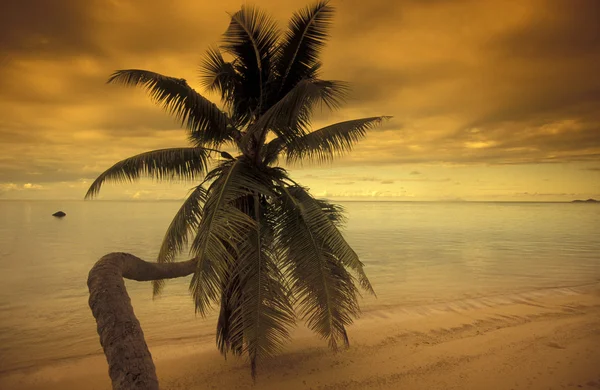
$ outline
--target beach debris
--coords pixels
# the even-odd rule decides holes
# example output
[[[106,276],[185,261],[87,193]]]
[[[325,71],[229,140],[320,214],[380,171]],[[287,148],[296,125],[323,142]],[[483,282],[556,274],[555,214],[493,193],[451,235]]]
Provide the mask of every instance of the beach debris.
[[[56,212],[55,213],[51,215],[55,217],[61,218],[67,215],[66,214],[66,213],[62,211],[58,211]]]

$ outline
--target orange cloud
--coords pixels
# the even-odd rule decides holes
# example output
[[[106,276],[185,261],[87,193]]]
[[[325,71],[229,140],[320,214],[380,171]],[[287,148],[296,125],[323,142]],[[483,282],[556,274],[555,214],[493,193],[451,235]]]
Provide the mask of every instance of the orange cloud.
[[[341,0],[334,3],[338,12],[324,56],[324,76],[348,81],[353,85],[353,93],[345,109],[334,113],[318,113],[314,126],[336,120],[375,115],[394,115],[394,119],[373,133],[350,154],[334,163],[338,167],[390,166],[393,171],[407,170],[401,166],[435,165],[439,171],[446,165],[576,164],[585,175],[580,179],[593,181],[590,165],[600,158],[600,45],[599,2],[595,0],[533,0],[525,2],[458,0],[359,1]],[[143,6],[134,0],[82,1],[9,0],[0,17],[0,52],[5,53],[0,62],[0,182],[6,189],[9,183],[45,185],[93,177],[117,160],[145,150],[186,144],[185,134],[174,121],[149,101],[143,92],[104,84],[111,71],[121,68],[144,68],[186,79],[199,89],[197,67],[205,50],[218,41],[228,22],[226,11],[238,10],[240,1],[202,2],[189,0],[170,4],[156,0],[145,1]],[[284,25],[291,12],[305,5],[305,1],[282,2],[263,0],[255,4],[270,11]],[[393,185],[398,180],[383,177],[379,184]],[[359,182],[357,177],[345,177],[342,183]],[[598,191],[590,183],[588,191]],[[317,169],[310,165],[298,169]]]

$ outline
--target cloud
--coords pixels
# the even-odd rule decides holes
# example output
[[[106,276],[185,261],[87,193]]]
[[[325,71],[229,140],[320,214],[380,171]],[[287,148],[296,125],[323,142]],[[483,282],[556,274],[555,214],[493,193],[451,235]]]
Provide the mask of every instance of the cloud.
[[[452,180],[450,178],[424,177],[411,177],[415,175],[407,177],[399,177],[396,179],[392,179],[379,177],[363,176],[357,176],[353,174],[344,173],[342,174],[325,174],[317,177],[317,176],[310,174],[301,176],[304,179],[309,179],[327,182],[332,182],[336,185],[367,185],[362,183],[377,184],[393,184],[399,182],[447,182]]]
[[[18,194],[35,192],[41,190],[45,190],[46,188],[40,184],[30,183],[19,184],[10,182],[8,183],[0,183],[0,196],[5,196],[14,194]],[[24,196],[27,197],[27,195]]]
[[[24,189],[31,190],[36,190],[43,189],[43,186],[38,184],[29,183],[25,183],[23,186]]]
[[[18,190],[18,186],[14,183],[0,183],[0,193],[5,192],[11,191]]]
[[[574,0],[567,3],[560,0],[546,0],[538,3],[545,8],[543,12],[536,12],[519,27],[498,37],[493,44],[504,50],[504,54],[509,54],[523,58],[552,60],[570,57],[597,55],[600,48],[600,28],[597,17],[600,13],[600,3],[594,0]]]
[[[317,113],[314,123],[316,128],[333,121],[384,114],[395,117],[361,141],[351,153],[335,161],[336,166],[356,167],[407,164],[428,164],[427,173],[442,165],[495,165],[594,162],[600,158],[600,78],[596,77],[600,62],[600,25],[596,21],[600,5],[597,0],[533,0],[525,2],[457,0],[409,0],[400,2],[339,0],[330,42],[323,53],[323,77],[350,81],[354,89],[346,107],[334,113]],[[156,0],[141,3],[130,0],[94,0],[74,2],[70,0],[8,0],[0,16],[0,121],[0,182],[17,184],[73,182],[81,178],[92,178],[118,160],[147,150],[186,145],[185,130],[153,103],[143,91],[104,83],[114,69],[143,68],[186,79],[200,91],[196,69],[205,50],[220,39],[229,22],[226,12],[238,9],[241,2],[232,0],[221,2],[182,1],[171,4]],[[396,173],[328,178],[338,186],[360,183],[389,184],[420,178],[422,182],[441,180],[442,174],[430,179],[415,170],[408,173]],[[306,5],[304,1],[281,2],[258,0],[257,5],[273,13],[283,29],[291,12]]]
[[[151,191],[143,190],[138,190],[140,191],[136,191],[131,195],[131,199],[137,200],[141,199],[145,196],[146,196],[153,193]]]
[[[405,178],[398,180],[401,182],[448,182],[452,180],[449,178]]]
[[[95,25],[92,11],[100,2],[92,0],[88,2],[74,2],[66,0],[58,0],[50,2],[43,0],[30,0],[26,1],[8,0],[4,2],[3,11],[0,15],[0,37],[4,37],[0,43],[1,51],[15,55],[24,55],[51,56],[59,55],[77,50],[93,50],[95,45],[92,37]]]
[[[376,182],[381,180],[380,178],[374,177],[358,177],[354,179],[358,181],[372,182]]]
[[[360,190],[342,191],[332,192],[326,191],[317,195],[321,197],[334,198],[364,198],[371,199],[394,198],[414,198],[414,194],[412,194],[404,190],[398,191],[385,191],[365,189],[366,190]]]
[[[356,183],[353,181],[348,181],[346,182],[336,182],[333,184],[338,185],[352,185]]]

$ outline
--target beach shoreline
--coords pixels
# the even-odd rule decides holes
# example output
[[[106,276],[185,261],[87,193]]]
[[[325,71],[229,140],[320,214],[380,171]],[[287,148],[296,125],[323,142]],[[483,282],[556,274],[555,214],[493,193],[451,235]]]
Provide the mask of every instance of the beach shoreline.
[[[335,353],[328,351],[326,343],[311,335],[305,328],[299,328],[286,351],[260,365],[257,381],[253,384],[245,359],[230,358],[226,361],[219,355],[213,344],[186,343],[155,346],[149,341],[162,389],[379,389],[533,389],[600,388],[600,283],[576,288],[565,288],[453,302],[445,305],[431,305],[393,310],[367,312],[349,330],[351,348]],[[63,389],[111,389],[104,355],[94,355],[72,361],[0,374],[0,389],[48,390]]]

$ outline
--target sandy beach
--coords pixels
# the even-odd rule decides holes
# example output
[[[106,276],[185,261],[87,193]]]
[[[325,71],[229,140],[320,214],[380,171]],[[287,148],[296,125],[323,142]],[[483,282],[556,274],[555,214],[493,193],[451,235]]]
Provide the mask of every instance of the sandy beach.
[[[527,293],[457,301],[447,304],[368,311],[350,330],[351,348],[337,353],[330,352],[323,343],[300,328],[286,352],[262,364],[257,381],[253,385],[246,363],[241,359],[230,358],[226,362],[217,352],[213,345],[180,345],[156,346],[150,345],[163,389],[405,389],[529,389],[600,388],[600,285],[544,290]],[[103,355],[95,355],[75,361],[6,374],[0,378],[0,389],[110,389],[106,365]]]

